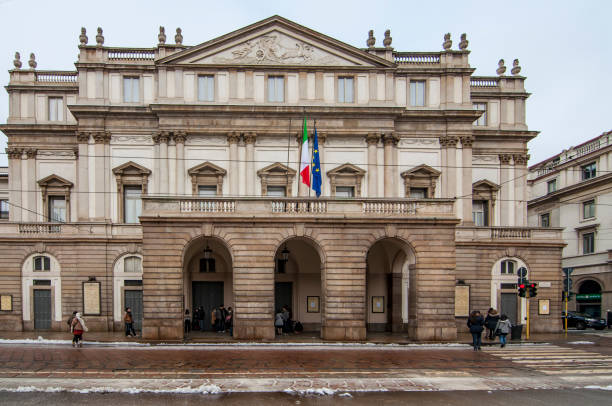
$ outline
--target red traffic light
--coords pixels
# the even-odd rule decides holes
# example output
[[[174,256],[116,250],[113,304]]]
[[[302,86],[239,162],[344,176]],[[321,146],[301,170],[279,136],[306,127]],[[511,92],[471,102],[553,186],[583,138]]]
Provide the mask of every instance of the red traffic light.
[[[525,288],[525,284],[520,284],[519,287],[520,289],[524,289]]]
[[[537,284],[534,283],[530,284],[530,288],[534,288],[536,285]]]

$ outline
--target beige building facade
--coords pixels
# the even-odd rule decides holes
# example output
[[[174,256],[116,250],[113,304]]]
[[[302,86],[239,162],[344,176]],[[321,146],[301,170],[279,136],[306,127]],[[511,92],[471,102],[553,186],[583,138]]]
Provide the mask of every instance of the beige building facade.
[[[38,71],[33,57],[28,70],[17,57],[7,86],[11,106],[7,123],[0,127],[8,137],[10,218],[0,223],[0,293],[10,310],[0,312],[0,329],[65,329],[64,321],[73,310],[83,310],[93,329],[120,330],[123,307],[133,307],[145,339],[182,339],[184,310],[203,306],[206,313],[222,303],[235,309],[234,338],[274,339],[273,314],[283,305],[291,306],[294,319],[329,340],[363,340],[373,331],[403,332],[415,340],[452,340],[463,329],[470,309],[500,308],[518,323],[530,312],[533,331],[555,331],[559,329],[561,251],[564,246],[560,229],[527,226],[527,142],[537,135],[525,123],[525,78],[516,59],[508,76],[502,59],[495,77],[474,77],[465,34],[455,50],[447,34],[439,52],[396,52],[388,31],[379,47],[371,31],[362,50],[277,16],[272,17],[193,47],[185,45],[179,28],[171,45],[162,26],[156,47],[144,49],[108,47],[100,28],[91,46],[83,28],[75,72]],[[310,137],[317,129],[322,178],[322,195],[318,199],[299,179],[302,127],[305,117]],[[542,281],[538,300],[527,301],[516,297],[516,271],[525,266],[532,280]]]

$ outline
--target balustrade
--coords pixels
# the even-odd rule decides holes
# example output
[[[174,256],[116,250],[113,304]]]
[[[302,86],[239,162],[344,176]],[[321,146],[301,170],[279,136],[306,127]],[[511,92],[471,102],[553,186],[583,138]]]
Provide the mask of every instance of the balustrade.
[[[194,212],[217,213],[231,213],[235,212],[235,201],[231,200],[181,200],[180,203],[180,212]]]
[[[155,60],[155,50],[149,49],[108,49],[108,60]]]
[[[527,239],[531,238],[531,229],[525,228],[516,228],[496,227],[492,227],[490,231],[491,231],[491,238],[494,239],[518,238],[522,238]]]
[[[77,72],[36,72],[36,81],[44,83],[77,83],[78,74]]]
[[[497,79],[495,78],[482,78],[472,77],[470,81],[470,86],[472,87],[489,88],[493,88],[498,87],[499,84]]]
[[[397,53],[394,58],[396,63],[403,64],[440,64],[440,54],[429,54],[407,53]]]

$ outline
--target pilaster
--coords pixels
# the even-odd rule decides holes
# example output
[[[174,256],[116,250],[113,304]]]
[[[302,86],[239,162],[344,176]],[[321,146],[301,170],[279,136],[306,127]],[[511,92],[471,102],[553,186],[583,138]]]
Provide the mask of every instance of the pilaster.
[[[399,140],[399,137],[392,133],[385,133],[382,137],[384,148],[384,175],[385,173],[384,182],[384,197],[395,197],[396,194],[394,170],[395,169],[394,162],[394,148],[397,144]]]
[[[11,205],[9,208],[9,220],[17,222],[22,221],[22,211],[23,213],[22,204],[21,181],[22,177],[21,162],[23,151],[21,148],[7,148],[6,150],[9,162],[9,177],[8,181],[9,191],[9,201]]]
[[[230,196],[238,196],[238,143],[240,139],[240,134],[236,132],[230,132],[227,136],[229,147],[229,157],[230,161],[229,166],[229,180],[230,178],[229,190]]]
[[[89,147],[90,133],[88,132],[78,131],[76,135],[78,146],[77,177],[77,190],[78,192],[76,197],[77,205],[77,217],[78,221],[85,221],[89,219],[90,196],[89,187]]]
[[[474,136],[464,136],[460,137],[462,149],[462,161],[461,165],[462,167],[461,188],[460,195],[462,198],[462,210],[461,217],[464,225],[473,225],[472,210],[472,151],[473,151],[472,147],[474,140]]]
[[[185,163],[184,146],[187,136],[187,134],[183,131],[178,131],[174,133],[174,139],[176,147],[176,178],[175,183],[177,188],[176,193],[180,196],[185,195],[185,178],[186,180]]]
[[[500,226],[510,226],[510,190],[512,186],[510,175],[510,162],[512,158],[512,154],[499,154],[500,166],[500,188],[501,186],[499,208],[500,206]]]
[[[366,139],[368,156],[368,164],[367,168],[368,174],[368,197],[377,197],[377,179],[378,175],[377,166],[377,151],[378,145],[380,138],[380,134],[376,133],[370,133],[366,135]]]
[[[257,135],[255,132],[249,132],[244,135],[245,144],[246,152],[246,196],[254,196],[254,189],[255,179],[254,181],[255,170],[254,159],[255,161],[254,146],[256,141]]]

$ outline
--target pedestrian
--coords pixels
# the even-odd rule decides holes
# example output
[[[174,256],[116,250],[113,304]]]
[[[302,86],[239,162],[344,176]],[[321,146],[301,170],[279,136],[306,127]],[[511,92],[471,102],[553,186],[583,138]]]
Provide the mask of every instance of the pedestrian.
[[[135,331],[133,327],[133,318],[130,307],[126,307],[125,310],[124,320],[125,326],[125,333],[126,337],[131,336],[136,337],[136,335]]]
[[[227,309],[226,324],[226,328],[229,332],[230,336],[233,336],[233,310],[231,306],[230,305]]]
[[[199,308],[198,308],[200,316],[198,322],[199,327],[200,331],[204,332],[205,316],[205,312],[203,306],[199,306]]]
[[[67,321],[67,323],[69,327],[70,330],[72,325],[72,320],[73,320],[77,313],[77,311],[73,311],[72,315],[71,315]]]
[[[275,316],[275,323],[274,323],[276,330],[276,334],[278,335],[282,335],[283,333],[284,320],[283,315],[281,310],[277,310],[277,312]]]
[[[225,309],[223,304],[221,304],[217,309],[217,315],[216,317],[218,324],[217,332],[221,333],[225,332],[225,318],[227,314],[226,309]]]
[[[217,308],[213,308],[210,313],[211,313],[211,327],[213,331],[217,331],[218,325],[217,314]]]
[[[484,320],[481,314],[478,310],[474,310],[471,314],[467,321],[467,325],[469,328],[472,335],[473,341],[473,345],[474,351],[481,350],[481,336],[484,329],[483,324],[484,326]]]
[[[506,314],[502,314],[498,323],[496,327],[497,334],[499,334],[500,340],[501,348],[505,348],[507,336],[511,331],[512,325]]]
[[[290,322],[290,314],[287,304],[282,307],[283,327],[283,333],[286,334],[290,332],[289,324]]]
[[[191,324],[190,313],[188,309],[185,310],[184,321],[184,327],[185,333],[189,333],[191,330]]]
[[[487,337],[490,341],[495,339],[495,329],[500,318],[498,312],[493,308],[489,308],[485,320],[485,326],[487,329]]]
[[[193,331],[200,330],[200,321],[201,315],[200,311],[198,307],[195,307],[193,313],[193,321],[191,326]]]
[[[73,338],[72,345],[74,347],[82,347],[82,343],[83,339],[82,335],[84,331],[89,331],[85,324],[84,320],[82,319],[81,314],[77,312],[71,323],[71,330],[73,334]]]

